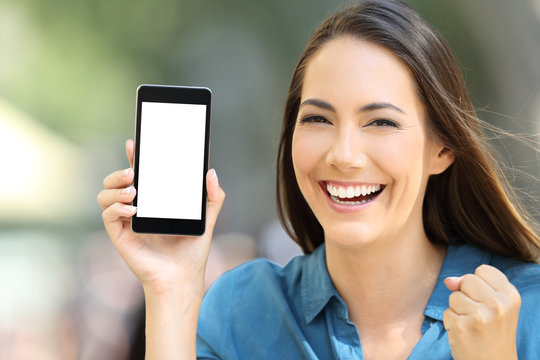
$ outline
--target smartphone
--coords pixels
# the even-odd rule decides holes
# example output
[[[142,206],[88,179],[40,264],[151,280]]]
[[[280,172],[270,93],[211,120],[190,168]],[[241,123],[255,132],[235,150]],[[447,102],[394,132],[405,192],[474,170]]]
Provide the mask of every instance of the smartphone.
[[[132,219],[131,225],[134,232],[177,235],[201,235],[205,232],[206,212],[206,188],[205,177],[208,167],[212,92],[209,88],[157,85],[142,85],[137,87],[134,166],[134,186],[137,192],[132,204],[138,208]]]

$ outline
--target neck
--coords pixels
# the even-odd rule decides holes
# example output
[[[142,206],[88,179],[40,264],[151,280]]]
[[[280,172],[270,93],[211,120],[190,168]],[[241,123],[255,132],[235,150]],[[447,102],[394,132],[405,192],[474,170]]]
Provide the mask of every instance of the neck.
[[[447,249],[430,243],[422,230],[421,234],[389,240],[381,239],[361,247],[352,249],[336,246],[336,242],[326,241],[326,251],[328,271],[335,287],[346,303],[348,308],[350,320],[355,323],[359,331],[363,328],[369,329],[391,327],[404,322],[409,322],[413,319],[419,320],[423,319],[423,311],[437,281],[441,266]]]

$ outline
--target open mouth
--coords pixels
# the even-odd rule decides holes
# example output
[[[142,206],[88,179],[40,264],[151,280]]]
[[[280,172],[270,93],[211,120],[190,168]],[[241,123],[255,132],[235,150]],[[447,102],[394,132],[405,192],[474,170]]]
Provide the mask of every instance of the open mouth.
[[[365,204],[375,199],[384,189],[387,185],[380,184],[364,185],[366,184],[358,185],[342,185],[326,182],[326,190],[331,200],[339,204],[352,206]]]

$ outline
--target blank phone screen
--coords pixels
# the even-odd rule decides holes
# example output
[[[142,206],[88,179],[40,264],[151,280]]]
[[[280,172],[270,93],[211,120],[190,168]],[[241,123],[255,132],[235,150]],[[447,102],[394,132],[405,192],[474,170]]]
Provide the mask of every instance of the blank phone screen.
[[[137,211],[136,216],[140,217],[201,220],[202,211],[203,172],[204,164],[206,105],[156,102],[143,102],[141,106],[141,118],[138,180],[137,197]]]

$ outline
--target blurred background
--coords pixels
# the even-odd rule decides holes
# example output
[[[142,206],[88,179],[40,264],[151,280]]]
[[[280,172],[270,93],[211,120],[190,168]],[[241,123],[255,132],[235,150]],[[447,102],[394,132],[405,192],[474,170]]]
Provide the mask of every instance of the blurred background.
[[[140,286],[116,253],[103,228],[96,198],[106,174],[128,166],[124,152],[124,141],[134,135],[135,88],[141,83],[206,86],[214,92],[211,155],[211,166],[216,168],[227,198],[215,231],[216,235],[209,262],[207,284],[225,270],[254,256],[264,256],[282,264],[299,251],[277,224],[274,198],[275,158],[284,102],[293,68],[311,33],[325,17],[351,1],[295,0],[152,0],[0,0],[0,359],[134,359],[137,351],[130,353],[137,339],[143,298]],[[540,130],[540,0],[440,0],[410,0],[410,4],[443,34],[458,57],[481,119],[538,142]],[[537,152],[519,142],[492,138],[512,182],[536,219],[540,220],[538,205],[540,172]]]

